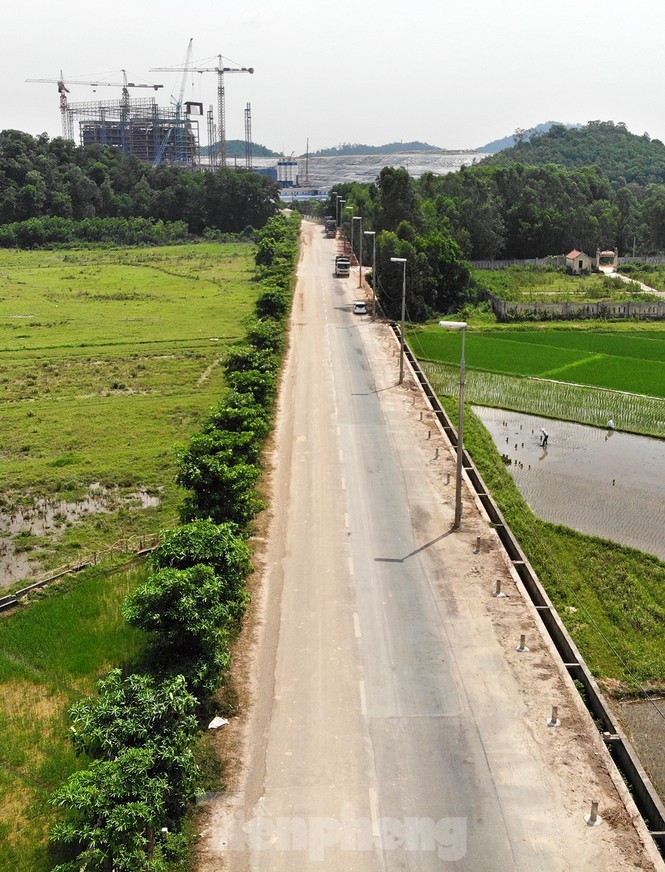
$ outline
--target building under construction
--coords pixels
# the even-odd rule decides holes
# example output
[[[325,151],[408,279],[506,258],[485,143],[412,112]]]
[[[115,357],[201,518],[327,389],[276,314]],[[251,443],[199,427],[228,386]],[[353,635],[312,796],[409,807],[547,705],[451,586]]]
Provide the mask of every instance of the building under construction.
[[[68,104],[72,131],[78,122],[80,145],[96,145],[119,147],[124,152],[156,166],[163,163],[194,166],[200,163],[199,136],[199,124],[191,115],[202,105],[188,103],[170,107],[159,106],[155,99],[125,99],[113,101]]]

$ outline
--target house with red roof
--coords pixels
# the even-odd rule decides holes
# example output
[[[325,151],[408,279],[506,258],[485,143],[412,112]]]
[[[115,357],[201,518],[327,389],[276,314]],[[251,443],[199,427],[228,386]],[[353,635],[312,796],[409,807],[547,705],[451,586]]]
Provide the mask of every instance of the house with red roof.
[[[595,259],[581,251],[574,249],[565,256],[566,260],[566,267],[568,271],[574,275],[579,275],[591,272],[595,265]]]

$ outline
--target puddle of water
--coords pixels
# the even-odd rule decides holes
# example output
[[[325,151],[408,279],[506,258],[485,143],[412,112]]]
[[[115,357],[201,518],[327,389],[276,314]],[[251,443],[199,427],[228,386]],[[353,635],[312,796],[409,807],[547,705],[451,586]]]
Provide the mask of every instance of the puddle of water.
[[[128,494],[122,494],[116,489],[103,488],[98,482],[90,486],[88,495],[82,500],[74,502],[41,499],[10,514],[0,512],[0,588],[33,575],[35,571],[34,553],[22,550],[15,537],[22,533],[38,536],[57,533],[68,522],[72,523],[87,515],[113,512],[123,507],[142,509],[158,506],[160,498],[143,490]]]
[[[526,501],[538,517],[550,522],[563,524],[586,534],[599,536],[655,555],[665,561],[665,441],[487,407],[474,407],[474,411],[488,429],[499,451],[512,461],[508,468]],[[546,450],[539,443],[542,427],[550,434]]]

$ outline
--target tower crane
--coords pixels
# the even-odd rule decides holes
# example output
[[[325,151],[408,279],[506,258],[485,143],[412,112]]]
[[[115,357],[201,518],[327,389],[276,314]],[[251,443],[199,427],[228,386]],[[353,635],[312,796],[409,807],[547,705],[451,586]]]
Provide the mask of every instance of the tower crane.
[[[128,82],[126,70],[122,71],[123,82],[69,80],[65,80],[61,69],[59,79],[43,78],[26,79],[26,82],[56,84],[60,95],[60,107],[63,137],[73,141],[74,135],[72,113],[68,105],[67,94],[70,93],[67,85],[85,85],[95,88],[103,86],[122,88],[122,113],[125,118],[129,113],[129,88],[150,88],[156,91],[164,86],[160,84],[140,83]]]
[[[224,67],[222,55],[218,55],[218,62],[216,67],[184,67],[176,66],[151,68],[151,72],[178,72],[176,71],[203,73],[213,72],[217,74],[218,82],[217,90],[218,102],[218,123],[219,145],[218,164],[226,167],[226,138],[225,109],[225,96],[224,73],[254,73],[254,67]]]

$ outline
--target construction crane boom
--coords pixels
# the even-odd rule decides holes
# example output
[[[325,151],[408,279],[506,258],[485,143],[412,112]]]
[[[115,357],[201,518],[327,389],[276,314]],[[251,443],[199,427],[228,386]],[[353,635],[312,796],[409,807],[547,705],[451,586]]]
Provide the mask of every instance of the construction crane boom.
[[[122,88],[122,101],[125,114],[129,112],[129,88],[148,88],[156,90],[164,87],[160,84],[128,82],[126,70],[122,69],[123,81],[119,82],[80,80],[65,80],[61,69],[59,78],[30,78],[25,80],[29,83],[38,83],[57,84],[60,100],[60,107],[63,135],[65,139],[74,140],[72,114],[69,109],[67,97],[69,90],[68,85],[83,85],[95,88],[102,86]]]
[[[218,163],[222,166],[226,166],[226,147],[225,98],[224,73],[254,73],[254,67],[223,67],[222,56],[218,55],[218,65],[214,67],[206,67],[176,66],[151,68],[150,72],[193,72],[201,74],[212,72],[217,74],[218,80],[217,92],[218,96],[218,124],[219,146]],[[209,143],[211,150],[213,143]]]

